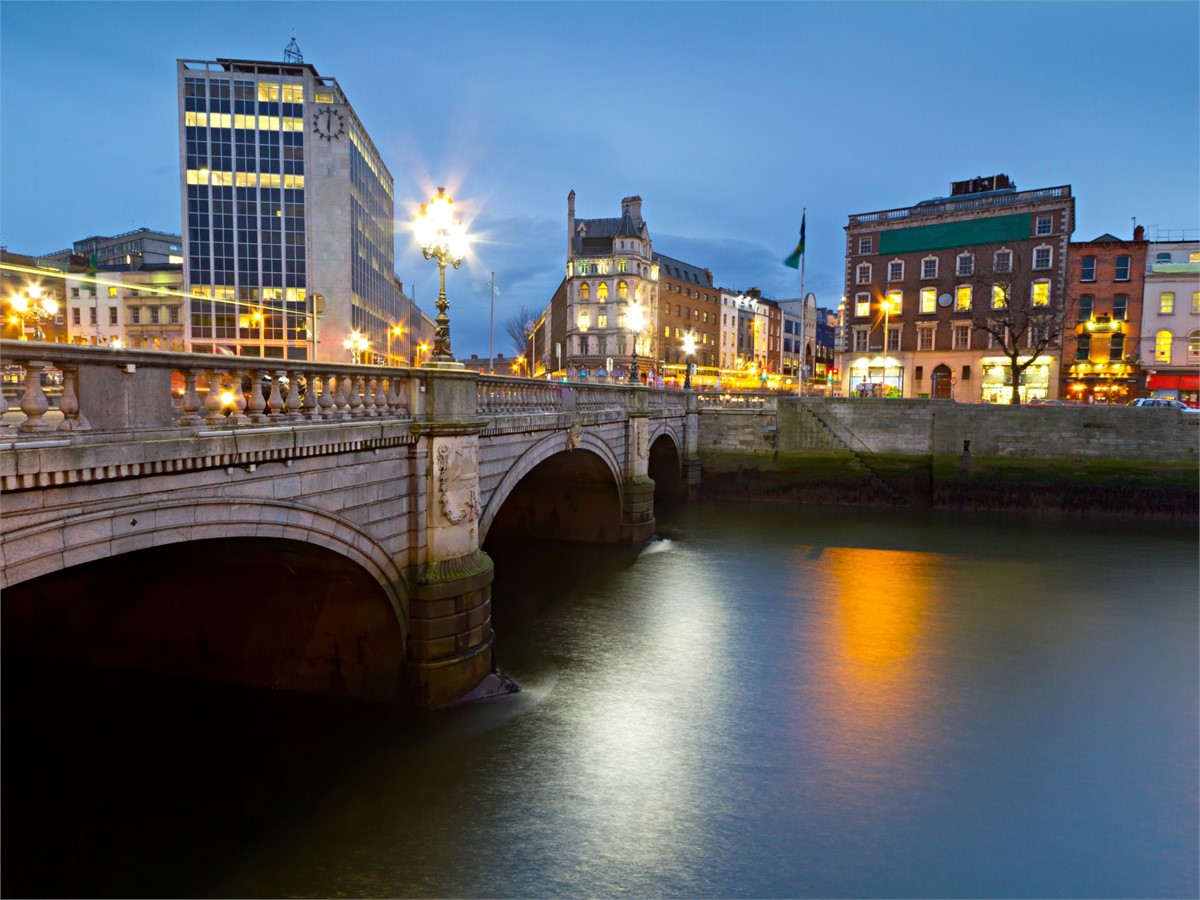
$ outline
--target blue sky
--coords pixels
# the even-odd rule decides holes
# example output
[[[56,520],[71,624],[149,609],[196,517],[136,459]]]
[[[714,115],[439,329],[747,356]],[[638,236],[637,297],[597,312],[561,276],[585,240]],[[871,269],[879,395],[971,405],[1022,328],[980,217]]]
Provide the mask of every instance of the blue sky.
[[[509,353],[500,323],[522,306],[543,307],[561,279],[566,240],[566,194],[574,188],[579,217],[616,216],[622,196],[640,194],[656,251],[711,269],[719,286],[783,297],[799,295],[798,274],[780,263],[796,243],[802,208],[807,208],[806,290],[833,306],[843,293],[844,227],[850,214],[903,206],[948,193],[950,181],[1004,172],[1023,190],[1070,183],[1077,200],[1076,240],[1132,233],[1133,222],[1165,229],[1200,229],[1200,7],[1197,3],[1019,2],[322,3],[72,3],[4,1],[0,6],[0,243],[17,253],[50,253],[82,237],[147,227],[180,232],[175,59],[281,58],[294,35],[308,63],[340,82],[394,175],[397,206],[397,272],[428,313],[437,292],[437,266],[414,251],[407,223],[415,206],[444,183],[471,220],[477,243],[461,269],[446,276],[455,354],[488,353],[489,271],[497,278],[495,350]]]

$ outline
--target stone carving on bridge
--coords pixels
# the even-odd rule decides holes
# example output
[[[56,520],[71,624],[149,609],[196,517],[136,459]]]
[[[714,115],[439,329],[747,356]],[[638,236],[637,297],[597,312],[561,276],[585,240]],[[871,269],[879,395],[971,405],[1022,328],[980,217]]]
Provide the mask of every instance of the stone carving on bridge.
[[[473,521],[478,517],[479,509],[477,451],[475,445],[455,445],[444,443],[437,449],[438,473],[438,492],[441,515],[452,525],[457,525],[465,521]]]
[[[574,424],[568,430],[566,436],[566,450],[571,451],[579,446],[582,436],[582,427],[578,424]]]

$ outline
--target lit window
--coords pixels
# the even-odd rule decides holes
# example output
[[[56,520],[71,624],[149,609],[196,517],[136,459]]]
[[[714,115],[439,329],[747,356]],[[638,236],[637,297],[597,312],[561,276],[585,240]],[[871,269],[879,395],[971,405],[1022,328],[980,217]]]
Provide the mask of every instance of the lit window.
[[[117,288],[114,286],[110,286],[108,289],[108,296],[113,298],[117,297]]]
[[[284,84],[282,87],[282,98],[283,102],[292,103],[303,103],[303,85],[299,84]]]
[[[1188,341],[1188,364],[1195,365],[1200,362],[1200,330],[1194,330],[1189,334]]]
[[[868,284],[871,280],[871,265],[868,263],[864,263],[857,266],[856,271],[856,284]]]
[[[897,316],[902,315],[903,294],[901,290],[888,291],[887,298],[887,303],[890,316]]]
[[[1131,257],[1126,255],[1116,257],[1114,278],[1118,281],[1128,281],[1130,278],[1130,269]]]
[[[1049,306],[1049,297],[1050,283],[1047,281],[1037,281],[1032,286],[1031,302],[1033,306]]]
[[[1038,247],[1034,249],[1033,266],[1034,269],[1047,269],[1051,267],[1052,263],[1052,248],[1048,247]]]
[[[276,83],[269,83],[263,82],[258,84],[258,100],[263,101],[279,101],[280,97],[280,85]]]
[[[952,336],[953,342],[953,349],[958,350],[970,349],[970,336],[971,326],[967,325],[955,325]]]
[[[597,288],[597,300],[602,303],[608,299],[608,287],[606,282],[601,282]]]
[[[870,316],[870,293],[860,292],[855,296],[855,308],[854,315],[858,317]]]
[[[1155,344],[1155,361],[1158,363],[1171,364],[1171,348],[1173,336],[1169,330],[1163,330],[1156,333]]]
[[[334,103],[334,94],[331,92],[322,92],[318,91],[315,95],[315,103],[328,104]]]
[[[597,327],[603,329],[608,327],[607,314],[603,313],[598,313],[597,318]]]
[[[1096,260],[1094,256],[1086,256],[1081,258],[1081,271],[1080,280],[1084,282],[1091,282],[1095,281],[1096,267]]]
[[[579,295],[581,300],[590,300],[590,285],[585,282],[579,285]]]
[[[618,297],[622,299],[628,299],[628,287],[626,281],[619,281],[617,287],[618,293]]]
[[[956,262],[956,274],[959,276],[971,276],[974,272],[974,259],[972,255],[968,253],[958,255]]]
[[[972,304],[972,287],[969,285],[961,285],[956,287],[955,302],[955,310],[959,312],[966,312],[971,310]]]
[[[993,309],[998,309],[1007,308],[1008,302],[1007,289],[1001,285],[992,285],[992,295],[991,304]]]
[[[1193,251],[1189,253],[1189,262],[1194,263],[1200,263],[1200,252]]]
[[[936,312],[936,289],[931,287],[921,288],[920,295],[920,313],[925,314]]]
[[[1174,314],[1174,304],[1175,296],[1173,292],[1164,292],[1160,294],[1160,314]]]
[[[891,261],[888,266],[888,281],[893,282],[903,280],[904,274],[904,265],[903,261]]]
[[[1048,215],[1037,216],[1035,227],[1035,235],[1047,235],[1052,233],[1052,216]]]
[[[938,261],[936,257],[927,257],[922,260],[922,271],[921,275],[922,279],[933,279],[937,277],[938,273]]]
[[[1194,291],[1192,297],[1192,314],[1200,314],[1200,291]]]
[[[623,273],[627,271],[628,267],[628,261],[625,259],[618,259],[617,262],[617,271]]]
[[[582,309],[579,313],[577,327],[582,331],[586,331],[590,326],[590,311],[587,309]]]

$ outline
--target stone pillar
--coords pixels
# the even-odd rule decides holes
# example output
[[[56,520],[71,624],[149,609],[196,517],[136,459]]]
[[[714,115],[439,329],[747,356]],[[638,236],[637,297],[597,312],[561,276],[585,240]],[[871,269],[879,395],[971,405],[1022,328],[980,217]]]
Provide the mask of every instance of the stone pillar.
[[[682,464],[682,476],[688,498],[695,499],[697,495],[701,478],[701,465],[698,450],[699,417],[697,395],[689,392],[685,397],[684,445]]]
[[[627,543],[641,543],[652,537],[655,529],[654,506],[654,481],[648,477],[648,444],[649,420],[646,415],[631,414],[627,426],[626,443],[627,447],[625,478],[622,491],[621,540]]]
[[[493,564],[479,546],[480,506],[478,460],[478,435],[485,423],[476,414],[476,376],[462,371],[428,372],[423,445],[427,448],[424,484],[424,563],[420,565],[410,600],[406,657],[406,683],[412,704],[428,708],[450,705],[476,689],[495,669],[490,610]]]

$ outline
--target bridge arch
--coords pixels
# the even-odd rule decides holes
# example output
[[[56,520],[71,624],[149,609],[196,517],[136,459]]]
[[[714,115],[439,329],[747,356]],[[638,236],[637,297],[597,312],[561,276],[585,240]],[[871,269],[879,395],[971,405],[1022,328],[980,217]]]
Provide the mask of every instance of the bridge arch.
[[[624,503],[624,484],[623,467],[615,452],[605,441],[585,431],[574,449],[567,449],[563,432],[557,432],[540,440],[519,457],[508,470],[487,501],[486,507],[481,517],[479,540],[481,546],[501,508],[520,482],[538,465],[558,455],[583,451],[598,457],[602,464],[611,474],[617,494],[618,514]]]
[[[4,587],[8,587],[82,564],[154,547],[209,539],[272,537],[317,545],[355,562],[381,586],[406,639],[408,627],[408,589],[402,572],[386,549],[368,533],[347,521],[321,510],[266,500],[183,498],[126,505],[92,514],[63,516],[14,532],[5,541]]]

